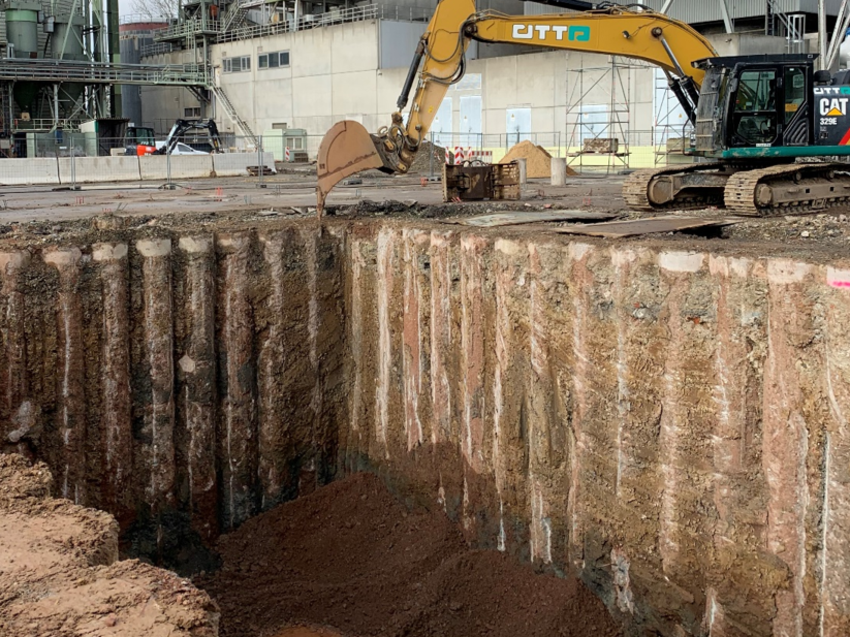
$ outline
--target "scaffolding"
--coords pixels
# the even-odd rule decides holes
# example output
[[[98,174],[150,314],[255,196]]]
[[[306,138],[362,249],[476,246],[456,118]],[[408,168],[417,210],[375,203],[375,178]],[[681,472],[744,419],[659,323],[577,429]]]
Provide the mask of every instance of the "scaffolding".
[[[685,154],[691,145],[691,138],[694,130],[693,125],[676,97],[670,89],[666,76],[660,69],[656,69],[654,79],[654,125],[653,130],[654,162],[656,166],[693,162],[693,157]]]
[[[581,173],[586,168],[596,170],[604,169],[606,175],[629,169],[631,107],[630,103],[631,85],[631,69],[645,67],[633,61],[626,61],[616,56],[610,56],[608,66],[584,67],[568,71],[567,84],[567,158],[569,166]]]

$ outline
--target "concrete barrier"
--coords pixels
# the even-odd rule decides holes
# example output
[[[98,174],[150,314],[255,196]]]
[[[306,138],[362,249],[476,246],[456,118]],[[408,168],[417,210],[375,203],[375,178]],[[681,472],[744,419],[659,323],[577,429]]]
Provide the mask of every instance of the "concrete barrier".
[[[211,155],[174,155],[170,157],[171,163],[171,179],[181,179],[209,177],[213,170],[213,161]],[[168,178],[167,171],[167,156],[140,156],[139,160],[141,180],[164,180]]]
[[[115,157],[78,157],[73,159],[73,175],[72,171],[72,158],[59,158],[59,174],[60,182],[64,185],[72,184],[95,183],[119,181],[138,181],[140,177],[139,157],[134,156],[119,156]]]
[[[39,184],[56,185],[60,183],[58,166],[56,158],[22,158],[20,159],[0,159],[0,185],[26,185]]]
[[[242,176],[248,176],[247,167],[258,165],[258,153],[227,153],[213,155],[213,164],[217,177]],[[271,152],[262,152],[263,165],[273,170],[275,169],[274,162],[274,154]]]

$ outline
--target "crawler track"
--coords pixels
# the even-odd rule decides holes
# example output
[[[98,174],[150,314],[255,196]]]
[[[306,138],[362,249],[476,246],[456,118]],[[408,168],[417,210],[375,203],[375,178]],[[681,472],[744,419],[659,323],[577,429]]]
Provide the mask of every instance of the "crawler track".
[[[686,194],[664,204],[655,204],[650,201],[647,194],[649,185],[654,178],[661,175],[719,169],[724,165],[718,163],[703,163],[689,166],[668,167],[659,169],[645,169],[637,170],[629,175],[623,183],[623,196],[628,206],[633,209],[647,211],[678,210],[687,210],[698,209],[713,205],[722,205],[722,197]]]
[[[733,174],[729,179],[726,186],[724,196],[727,209],[737,215],[756,216],[766,216],[804,214],[814,213],[829,207],[850,202],[850,165],[839,163],[796,163],[743,171]],[[759,193],[759,187],[777,188],[781,184],[787,187],[789,180],[794,181],[793,189],[799,193],[799,199],[795,201],[783,201],[777,204],[758,202],[769,199],[765,193]],[[808,193],[807,184],[823,183],[826,179],[832,192],[825,196]]]

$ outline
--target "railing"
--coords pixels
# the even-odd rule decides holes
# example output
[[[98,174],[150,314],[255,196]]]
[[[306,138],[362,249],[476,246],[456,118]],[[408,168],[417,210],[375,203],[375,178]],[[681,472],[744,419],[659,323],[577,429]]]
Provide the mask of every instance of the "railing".
[[[429,8],[388,5],[379,5],[380,18],[384,20],[391,20],[407,22],[426,22],[430,20],[434,11]]]
[[[795,14],[789,15],[784,12],[776,0],[766,0],[765,35],[776,35],[777,20],[781,27],[786,40],[786,51],[789,53],[798,53],[803,52],[804,43],[805,21],[803,14]]]
[[[286,21],[264,25],[259,25],[240,27],[217,35],[217,42],[227,42],[254,38],[327,26],[349,22],[365,21],[380,18],[379,6],[372,4],[339,11],[330,11],[320,14],[304,16],[297,21],[291,23]]]
[[[27,120],[17,120],[16,130],[23,132],[45,132],[57,129],[61,129],[65,133],[73,133],[79,131],[79,126],[82,120],[80,119],[63,119],[55,120],[51,118],[38,118]]]
[[[221,31],[221,21],[208,18],[205,15],[203,18],[187,20],[165,28],[153,31],[153,37],[155,41],[160,41],[178,39],[203,35],[212,35]]]
[[[78,81],[89,84],[105,84],[112,83],[136,85],[205,85],[209,82],[205,64],[146,65],[114,64],[67,60],[47,60],[6,58],[0,64],[0,81],[37,80],[43,82],[51,82]]]
[[[223,88],[219,86],[213,86],[212,90],[218,100],[228,115],[244,133],[247,138],[256,144],[257,140],[256,135],[247,123],[239,115],[236,109],[230,100]]]
[[[142,46],[140,49],[140,57],[145,57],[169,53],[175,50],[173,44],[166,42],[158,42],[153,44]]]
[[[244,20],[247,10],[247,5],[248,3],[237,0],[230,5],[221,22],[221,31],[224,32],[228,31],[234,24],[241,24]]]
[[[129,14],[121,15],[118,22],[122,25],[128,24],[145,23],[165,23],[175,18],[172,16],[153,16],[145,14],[133,13],[135,14]]]
[[[323,13],[303,16],[297,21],[284,21],[262,25],[250,25],[227,29],[228,23],[226,19],[214,20],[205,17],[185,21],[153,32],[154,41],[160,42],[203,35],[215,34],[216,42],[229,42],[346,23],[378,19],[411,22],[427,22],[434,11],[430,9],[378,4],[370,4],[341,10],[334,9]],[[229,11],[237,12],[254,6],[254,2],[249,0],[236,6]],[[153,54],[144,49],[143,55]]]

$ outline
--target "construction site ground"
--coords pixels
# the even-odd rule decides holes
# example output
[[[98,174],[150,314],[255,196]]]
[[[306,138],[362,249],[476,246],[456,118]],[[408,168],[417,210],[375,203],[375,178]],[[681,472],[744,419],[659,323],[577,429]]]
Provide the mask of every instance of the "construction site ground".
[[[144,223],[167,223],[170,215],[195,217],[204,225],[273,217],[297,218],[315,216],[315,175],[308,170],[262,178],[223,178],[180,181],[168,189],[158,182],[98,185],[82,185],[80,191],[43,186],[0,188],[0,238],[13,238],[16,234],[45,236],[44,242],[56,241],[58,234],[74,228],[55,224],[59,222],[113,214],[137,218]],[[570,176],[566,187],[553,187],[545,180],[531,180],[523,187],[521,201],[443,202],[442,187],[438,181],[424,182],[421,176],[389,177],[375,172],[352,185],[340,184],[328,198],[328,214],[340,216],[374,217],[451,218],[508,210],[577,210],[616,213],[620,218],[633,219],[653,215],[628,210],[621,195],[623,176],[599,174]],[[804,250],[843,248],[850,233],[850,208],[833,207],[806,215],[754,218],[730,226],[680,234],[682,240],[689,241],[697,237],[763,242],[785,248],[795,245]],[[707,208],[685,213],[689,216],[727,217],[723,209]],[[533,232],[558,228],[562,223],[536,223],[525,228]],[[183,225],[187,219],[174,219],[175,225]]]
[[[163,189],[159,183],[84,187],[77,191],[37,187],[0,189],[0,245],[4,350],[26,352],[0,366],[0,402],[15,428],[3,433],[7,449],[44,455],[67,494],[74,480],[108,502],[113,493],[96,462],[108,437],[100,435],[101,385],[115,387],[125,413],[146,424],[146,393],[157,381],[160,397],[193,386],[179,399],[203,406],[206,373],[226,383],[220,403],[213,390],[207,425],[235,404],[233,423],[249,427],[256,398],[272,413],[262,446],[240,428],[226,446],[211,427],[207,453],[189,456],[185,422],[172,421],[177,448],[167,469],[153,463],[152,441],[143,430],[123,452],[134,486],[116,507],[150,508],[154,491],[173,492],[145,475],[187,481],[195,467],[227,467],[230,480],[252,484],[260,459],[290,471],[273,475],[275,489],[292,479],[291,501],[207,538],[222,567],[186,568],[202,591],[137,561],[117,561],[121,520],[47,496],[48,475],[0,457],[0,542],[15,549],[0,552],[0,581],[11,593],[0,604],[0,635],[168,635],[283,637],[473,635],[616,635],[618,628],[583,586],[551,576],[564,564],[533,569],[570,552],[563,526],[544,532],[553,519],[560,525],[570,492],[580,493],[581,564],[589,590],[617,593],[617,608],[631,618],[634,598],[657,614],[639,615],[641,634],[695,634],[665,621],[687,601],[686,619],[711,606],[683,587],[719,596],[733,616],[753,621],[752,635],[774,634],[775,608],[799,608],[786,599],[788,567],[820,558],[790,522],[774,530],[780,557],[750,547],[751,537],[728,523],[731,552],[702,564],[717,519],[733,508],[731,500],[761,529],[766,501],[777,511],[792,511],[797,501],[826,503],[802,516],[809,538],[831,501],[804,496],[841,466],[848,448],[843,424],[834,447],[817,442],[835,363],[850,371],[843,339],[847,303],[830,295],[847,286],[844,274],[850,215],[846,207],[616,241],[579,237],[580,247],[557,231],[573,221],[536,222],[491,231],[445,232],[465,217],[503,211],[584,211],[638,219],[621,198],[623,175],[575,175],[560,189],[532,179],[515,202],[445,203],[440,182],[370,175],[331,192],[328,228],[316,226],[314,174],[304,172],[264,178],[203,179]],[[530,414],[533,428],[505,436],[491,467],[471,449],[495,449],[482,416],[472,419],[463,446],[436,443],[442,417],[487,390],[500,414]],[[742,427],[765,422],[764,441],[725,433],[744,459],[723,474],[711,465],[739,456],[713,451],[717,406],[716,387],[743,388],[737,412]],[[180,534],[182,516],[127,531],[128,557],[164,556],[166,549],[208,559]],[[596,477],[617,475],[621,456],[607,440],[618,440],[634,456],[624,475],[635,485],[650,448],[656,473],[705,485],[715,478],[722,487],[658,491],[661,481],[618,495]],[[574,474],[566,475],[566,424],[573,413],[610,415],[583,421],[591,431]],[[220,494],[199,490],[198,517],[243,514],[222,477]],[[653,561],[661,532],[682,548],[682,578],[673,585]],[[56,530],[55,513],[83,530],[63,533],[39,570],[19,565]],[[393,492],[423,494],[462,514],[460,528],[441,512],[398,503]],[[811,432],[786,433],[787,413],[761,409],[812,404]],[[574,374],[576,407],[542,401]],[[631,554],[598,542],[610,514]],[[642,511],[655,507],[664,492],[670,517],[688,522],[664,527]],[[391,489],[365,473],[310,492],[327,477],[376,467]],[[83,439],[59,416],[61,403],[92,426]],[[476,550],[500,528],[507,528],[507,553]],[[633,388],[632,420],[615,417],[621,387]],[[32,591],[49,584],[62,593],[36,605]],[[732,376],[711,377],[720,353],[740,362],[723,366]],[[835,568],[828,583],[842,597],[847,574]],[[677,423],[659,435],[661,400]],[[709,207],[686,215],[725,220],[727,211]],[[848,551],[843,532],[827,537],[833,552]],[[425,429],[408,428],[422,396]],[[162,601],[154,617],[135,610],[154,597]],[[3,480],[4,463],[30,481]],[[35,426],[41,409],[53,409],[44,431]],[[237,394],[245,370],[257,377],[243,394]],[[717,498],[727,498],[716,517],[703,513]],[[446,394],[431,393],[432,379],[446,378]],[[318,463],[285,464],[304,451]],[[429,370],[411,383],[398,370]],[[499,382],[491,389],[475,382],[489,374]],[[506,505],[494,485],[506,475]],[[830,401],[848,400],[843,382]],[[347,445],[337,468],[336,444]],[[617,438],[622,422],[632,437]],[[628,561],[640,567],[626,579]]]

